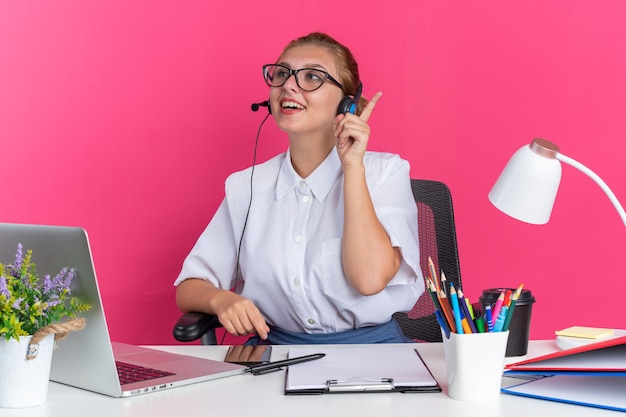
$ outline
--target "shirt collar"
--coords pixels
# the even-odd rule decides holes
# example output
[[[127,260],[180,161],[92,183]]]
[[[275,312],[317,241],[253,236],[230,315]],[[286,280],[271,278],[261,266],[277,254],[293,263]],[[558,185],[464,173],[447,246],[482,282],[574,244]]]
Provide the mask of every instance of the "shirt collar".
[[[279,199],[283,198],[303,181],[307,184],[315,198],[320,201],[324,200],[330,190],[342,173],[341,164],[335,146],[320,165],[305,179],[301,178],[296,172],[291,163],[290,150],[287,150],[281,165],[277,180],[276,193],[276,198]]]

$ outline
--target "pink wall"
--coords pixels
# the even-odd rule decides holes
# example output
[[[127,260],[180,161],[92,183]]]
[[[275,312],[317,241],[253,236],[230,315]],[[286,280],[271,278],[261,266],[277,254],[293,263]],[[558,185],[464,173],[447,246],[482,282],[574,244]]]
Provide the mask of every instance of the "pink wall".
[[[0,2],[0,174],[3,201],[0,205],[0,221],[79,225],[88,229],[113,338],[138,343],[173,343],[170,330],[177,316],[172,284],[183,259],[221,200],[226,174],[251,164],[255,133],[264,114],[249,112],[250,103],[265,99],[269,93],[261,78],[260,65],[273,61],[286,41],[314,30],[326,31],[351,47],[360,63],[367,97],[379,90],[385,92],[372,118],[371,149],[397,152],[412,162],[412,176],[445,181],[453,191],[465,293],[475,299],[484,287],[526,285],[536,295],[531,338],[552,338],[554,330],[574,324],[626,327],[620,297],[626,290],[624,277],[626,238],[624,227],[608,199],[592,181],[570,167],[564,167],[563,182],[551,222],[545,226],[529,226],[508,218],[490,205],[486,195],[511,153],[537,135],[558,143],[564,153],[595,169],[622,201],[626,201],[626,178],[622,160],[626,152],[626,5],[622,0],[590,1],[375,2],[362,8],[362,2],[322,0],[318,10],[292,1],[257,2],[244,6],[239,2],[99,1]],[[259,161],[284,149],[287,141],[270,120],[260,136]]]

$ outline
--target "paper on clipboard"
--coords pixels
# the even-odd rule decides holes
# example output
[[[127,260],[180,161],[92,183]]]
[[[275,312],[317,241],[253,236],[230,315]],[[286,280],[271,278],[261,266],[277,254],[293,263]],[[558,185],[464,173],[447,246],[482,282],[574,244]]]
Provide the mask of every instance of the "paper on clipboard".
[[[403,347],[382,346],[378,347],[359,347],[341,347],[325,348],[289,348],[289,357],[295,357],[318,353],[326,353],[325,357],[316,361],[301,364],[288,368],[285,389],[286,394],[338,392],[377,392],[381,391],[422,392],[426,391],[432,392],[441,390],[437,382],[428,369],[415,349],[409,346]]]

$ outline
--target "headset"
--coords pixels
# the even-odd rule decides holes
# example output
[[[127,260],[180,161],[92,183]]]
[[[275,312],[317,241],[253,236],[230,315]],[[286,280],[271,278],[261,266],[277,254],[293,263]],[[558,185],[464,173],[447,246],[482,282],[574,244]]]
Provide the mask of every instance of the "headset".
[[[344,96],[340,102],[339,107],[338,105],[337,115],[349,113],[356,114],[357,106],[362,94],[362,84],[360,81],[354,98],[350,96]]]
[[[337,115],[349,113],[356,114],[357,106],[362,94],[362,90],[363,86],[361,82],[359,82],[356,93],[354,97],[348,96],[344,96],[340,102],[337,111]],[[253,103],[251,106],[251,110],[256,112],[261,107],[268,107],[268,113],[271,114],[271,108],[269,100],[261,102],[257,103]]]

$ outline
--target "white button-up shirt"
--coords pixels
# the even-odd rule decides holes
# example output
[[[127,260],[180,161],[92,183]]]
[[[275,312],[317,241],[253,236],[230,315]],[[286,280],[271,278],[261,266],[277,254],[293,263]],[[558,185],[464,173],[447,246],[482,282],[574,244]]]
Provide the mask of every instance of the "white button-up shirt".
[[[342,266],[341,245],[344,220],[343,197],[343,173],[337,152],[334,148],[323,163],[306,179],[301,178],[293,169],[288,151],[254,167],[230,175],[226,182],[226,196],[212,219],[185,260],[175,286],[189,278],[204,278],[220,289],[231,289],[254,302],[269,324],[294,332],[311,333],[328,333],[386,323],[394,312],[410,310],[424,290],[424,283],[419,264],[416,205],[411,191],[408,162],[393,153],[366,152],[364,159],[367,184],[378,218],[388,234],[393,246],[401,248],[403,260],[400,269],[384,290],[372,296],[363,296],[347,282]],[[241,250],[237,269],[237,252],[241,239]],[[251,193],[252,202],[246,224],[246,218]],[[252,194],[250,188],[250,178],[253,171]]]

